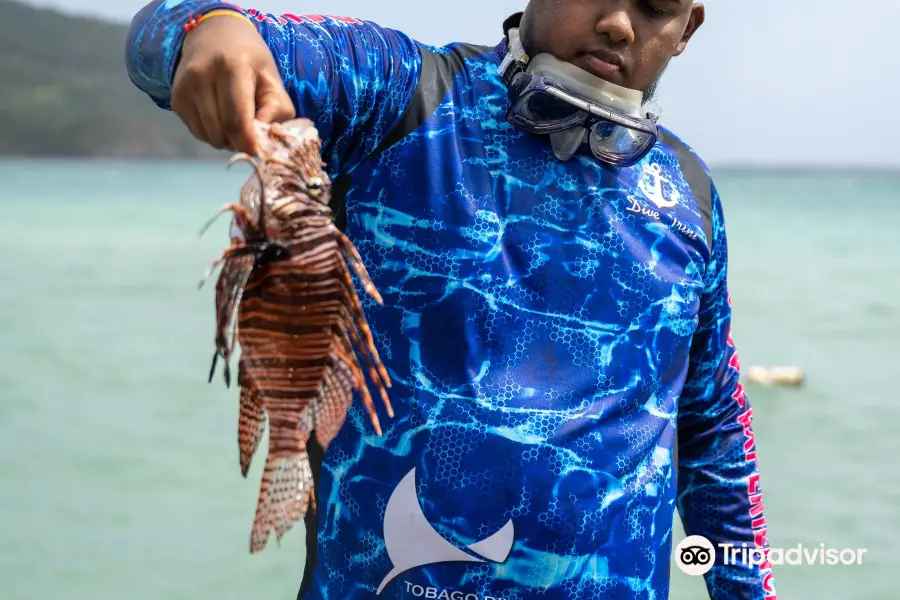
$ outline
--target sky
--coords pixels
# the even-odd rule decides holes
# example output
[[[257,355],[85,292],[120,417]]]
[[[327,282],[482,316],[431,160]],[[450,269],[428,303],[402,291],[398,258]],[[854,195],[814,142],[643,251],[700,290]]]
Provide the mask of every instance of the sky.
[[[708,163],[717,165],[816,166],[900,169],[900,114],[889,106],[900,98],[900,55],[897,51],[900,0],[706,0],[707,18],[684,54],[672,61],[660,84],[657,101],[662,107],[661,122],[692,146]],[[527,0],[454,0],[448,3],[417,0],[240,0],[246,8],[257,8],[268,12],[319,13],[357,17],[405,32],[424,43],[441,45],[455,41],[494,45],[502,37],[502,20],[525,6]],[[31,0],[31,4],[54,7],[62,11],[128,21],[147,0]]]

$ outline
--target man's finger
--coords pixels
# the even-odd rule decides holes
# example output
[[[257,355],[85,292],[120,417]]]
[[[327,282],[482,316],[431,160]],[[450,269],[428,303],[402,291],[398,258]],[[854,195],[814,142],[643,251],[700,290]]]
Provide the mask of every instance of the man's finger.
[[[296,113],[290,97],[284,88],[280,80],[274,82],[271,75],[261,74],[259,80],[256,96],[257,104],[256,118],[260,121],[267,123],[276,122],[281,122],[292,119]]]
[[[217,95],[215,87],[199,95],[197,102],[199,117],[207,136],[207,142],[215,148],[222,149],[227,146],[228,140],[224,133],[220,115],[219,103],[217,99]]]
[[[223,128],[223,134],[229,146],[235,150],[253,155],[257,154],[256,142],[253,130],[253,124],[255,100],[255,79],[250,68],[224,71],[217,81],[218,112]]]
[[[208,141],[205,130],[199,117],[197,110],[193,104],[189,104],[180,106],[177,114],[181,119],[193,137],[199,141],[205,143]]]
[[[193,136],[200,142],[209,143],[209,139],[198,106],[198,97],[202,95],[198,90],[203,90],[203,86],[199,84],[197,70],[183,65],[179,69],[173,89],[171,103],[173,112],[179,116]]]

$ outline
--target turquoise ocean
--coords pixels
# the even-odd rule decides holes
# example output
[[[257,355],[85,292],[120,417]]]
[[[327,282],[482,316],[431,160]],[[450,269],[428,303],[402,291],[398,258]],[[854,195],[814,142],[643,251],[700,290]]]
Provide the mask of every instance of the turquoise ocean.
[[[201,240],[198,228],[224,203],[234,201],[247,169],[226,170],[222,163],[0,162],[0,541],[0,600],[291,600],[296,597],[305,556],[302,525],[258,556],[247,549],[262,463],[257,460],[247,481],[240,476],[236,445],[237,395],[218,380],[206,382],[213,346],[212,285],[198,292],[197,281],[226,244],[227,218],[221,219]],[[828,172],[772,173],[732,170],[715,173],[729,227],[735,338],[743,366],[795,364],[809,377],[804,389],[750,387],[770,544],[778,548],[866,548],[862,565],[776,565],[778,597],[791,600],[897,600],[900,559],[900,387],[900,175]],[[672,568],[672,600],[704,599],[703,582]]]

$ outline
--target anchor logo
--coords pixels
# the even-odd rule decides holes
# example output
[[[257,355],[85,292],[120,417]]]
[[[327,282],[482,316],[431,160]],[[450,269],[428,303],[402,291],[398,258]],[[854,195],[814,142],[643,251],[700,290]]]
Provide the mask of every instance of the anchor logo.
[[[669,180],[663,177],[661,167],[656,163],[652,163],[644,169],[643,174],[638,184],[639,188],[645,197],[652,202],[659,208],[670,208],[676,205],[678,201],[667,199],[664,195],[662,185],[663,182],[669,183]],[[652,182],[649,187],[645,182],[648,178]]]

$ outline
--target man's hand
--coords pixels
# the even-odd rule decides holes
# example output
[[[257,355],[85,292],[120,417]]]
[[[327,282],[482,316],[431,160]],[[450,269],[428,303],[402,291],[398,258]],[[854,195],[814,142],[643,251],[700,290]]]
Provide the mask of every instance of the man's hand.
[[[204,21],[187,37],[182,50],[182,57],[174,78],[171,103],[173,111],[183,120],[194,137],[219,149],[230,149],[255,155],[257,151],[252,124],[254,118],[267,122],[291,120],[295,115],[295,109],[285,89],[271,53],[263,39],[252,25],[240,19],[221,16]]]

